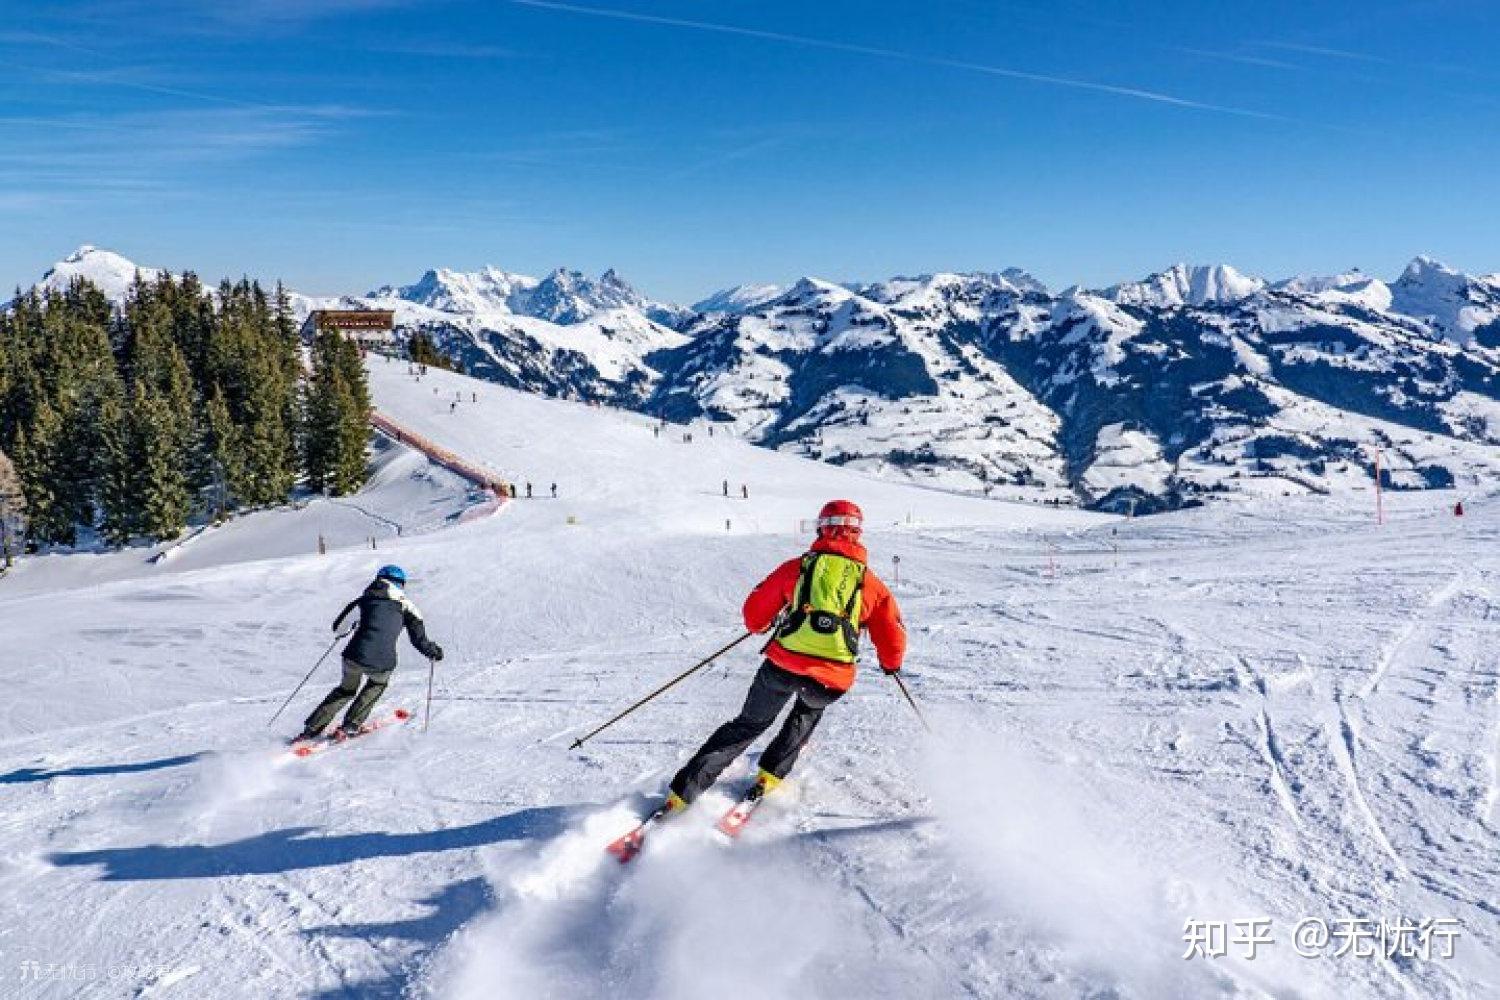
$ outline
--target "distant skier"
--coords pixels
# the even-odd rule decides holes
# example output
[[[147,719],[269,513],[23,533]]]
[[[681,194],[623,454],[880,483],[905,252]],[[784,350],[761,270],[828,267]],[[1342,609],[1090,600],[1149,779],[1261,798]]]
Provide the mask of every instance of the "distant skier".
[[[782,728],[761,756],[759,774],[749,797],[757,798],[776,787],[788,775],[826,708],[853,686],[861,630],[868,629],[883,670],[892,675],[900,670],[907,643],[898,604],[884,583],[867,567],[868,553],[860,541],[863,512],[851,501],[837,500],[827,503],[819,513],[817,538],[805,555],[783,563],[751,592],[742,608],[745,625],[751,632],[764,632],[780,622],[738,717],[718,728],[672,780],[665,808],[673,813],[686,807],[717,780],[722,771],[770,727],[789,700],[793,706]]]
[[[554,500],[558,497],[558,486],[554,481],[551,485],[551,495]]]
[[[741,489],[743,499],[748,500],[748,487],[746,484],[742,484]]]
[[[723,491],[723,496],[727,498],[729,495],[729,482],[727,479],[723,481],[722,487]]]
[[[404,594],[406,575],[400,567],[388,564],[379,570],[375,579],[358,598],[348,604],[332,625],[336,633],[350,613],[359,610],[358,625],[343,652],[342,683],[331,691],[308,718],[299,739],[307,740],[319,737],[343,706],[353,699],[340,728],[345,735],[357,734],[376,702],[383,694],[397,663],[397,643],[404,628],[414,646],[425,656],[440,661],[444,655],[441,647],[427,637],[421,613]]]
[[[526,484],[526,498],[533,498],[533,488],[532,484],[529,480]]]

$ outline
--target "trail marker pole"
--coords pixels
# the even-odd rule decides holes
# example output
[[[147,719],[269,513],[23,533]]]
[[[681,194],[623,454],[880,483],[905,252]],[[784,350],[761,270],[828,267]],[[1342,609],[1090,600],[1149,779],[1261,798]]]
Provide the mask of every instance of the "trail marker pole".
[[[1375,452],[1374,471],[1377,525],[1383,525],[1384,521],[1383,514],[1383,499],[1381,478],[1382,466],[1381,460],[1382,452],[1378,446]]]

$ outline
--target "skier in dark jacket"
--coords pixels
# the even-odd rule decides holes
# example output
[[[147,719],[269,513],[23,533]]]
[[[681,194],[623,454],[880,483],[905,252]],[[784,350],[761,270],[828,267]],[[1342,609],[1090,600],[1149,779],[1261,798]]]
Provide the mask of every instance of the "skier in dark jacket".
[[[331,691],[308,718],[300,739],[312,739],[321,735],[341,708],[352,699],[353,703],[345,715],[341,728],[345,735],[357,734],[377,701],[385,691],[397,662],[397,643],[404,629],[415,648],[425,656],[440,661],[443,657],[443,649],[427,637],[421,613],[404,594],[405,573],[399,566],[387,565],[379,570],[375,579],[358,598],[348,604],[332,625],[336,633],[346,618],[357,609],[359,614],[357,626],[343,653],[343,672],[341,684]]]

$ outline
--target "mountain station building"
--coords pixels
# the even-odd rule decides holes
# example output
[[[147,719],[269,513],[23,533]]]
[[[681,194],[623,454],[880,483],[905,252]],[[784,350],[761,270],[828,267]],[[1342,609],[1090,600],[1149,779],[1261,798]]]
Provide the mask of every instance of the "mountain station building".
[[[304,340],[312,341],[318,333],[332,330],[364,347],[373,348],[387,348],[394,345],[394,310],[314,310],[309,314],[300,332]]]

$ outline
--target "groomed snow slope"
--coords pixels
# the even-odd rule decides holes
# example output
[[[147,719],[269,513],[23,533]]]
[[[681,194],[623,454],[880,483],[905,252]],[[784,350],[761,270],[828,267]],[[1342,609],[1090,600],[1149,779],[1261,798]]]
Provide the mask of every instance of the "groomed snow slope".
[[[970,499],[886,483],[696,432],[693,445],[634,416],[526,397],[438,372],[419,383],[377,361],[372,370],[377,404],[424,434],[562,499],[520,500],[495,517],[365,550],[298,556],[12,594],[0,581],[0,623],[9,642],[0,777],[7,803],[0,853],[0,995],[607,997],[1487,997],[1500,981],[1497,865],[1496,513],[1483,497],[1460,522],[1435,494],[1388,497],[1392,522],[1377,529],[1366,510],[1321,498],[1254,501],[1129,522]],[[873,669],[829,714],[783,797],[770,803],[734,849],[719,848],[707,830],[725,798],[714,792],[623,870],[600,851],[704,736],[737,708],[756,660],[747,648],[571,754],[568,739],[735,635],[744,590],[803,543],[794,528],[837,494],[865,503],[877,570],[901,555],[900,597],[911,633],[910,682],[940,735],[926,739],[892,686]],[[408,725],[302,762],[275,748],[336,676],[326,665],[273,732],[264,721],[325,646],[328,622],[381,561],[405,564],[433,635],[446,646],[429,733]],[[1463,924],[1454,960],[1298,959],[1288,938],[1301,917],[1456,918]],[[1184,919],[1273,918],[1276,940],[1254,960],[1182,961]],[[388,701],[421,710],[425,666],[407,649]],[[751,500],[721,497],[722,479],[750,486]]]
[[[488,497],[448,470],[428,462],[421,454],[377,436],[371,459],[371,474],[365,491],[358,496],[341,498],[305,497],[281,507],[232,518],[219,526],[194,525],[177,541],[116,551],[58,553],[22,560],[0,583],[0,595],[54,591],[146,576],[153,578],[243,562],[314,553],[321,539],[326,549],[369,548],[372,540],[378,549],[396,538],[444,529]]]

